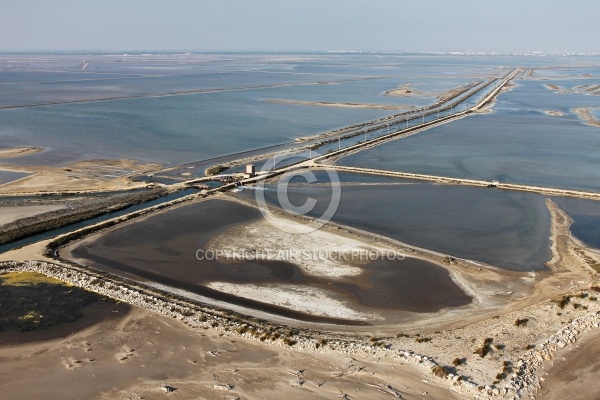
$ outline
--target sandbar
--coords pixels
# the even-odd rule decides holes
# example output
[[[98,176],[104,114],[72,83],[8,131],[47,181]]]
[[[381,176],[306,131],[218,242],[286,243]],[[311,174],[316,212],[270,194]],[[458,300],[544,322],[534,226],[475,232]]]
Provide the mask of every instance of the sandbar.
[[[38,153],[44,151],[44,148],[34,147],[22,147],[6,148],[0,147],[0,159],[5,159],[21,157]]]
[[[600,120],[596,119],[592,113],[591,114],[591,109],[587,107],[582,107],[580,108],[573,108],[573,112],[577,114],[587,125],[596,127],[600,127]]]
[[[264,101],[271,103],[300,105],[317,106],[329,107],[346,108],[376,109],[387,110],[403,110],[415,108],[412,106],[399,105],[379,104],[367,104],[361,103],[339,102],[310,101],[278,99],[269,99]]]
[[[544,113],[547,115],[555,117],[560,117],[565,116],[565,113],[561,112],[562,111],[552,110],[544,110]]]
[[[389,96],[415,97],[424,96],[425,94],[416,90],[412,89],[412,85],[410,84],[406,84],[396,89],[387,90],[384,94],[384,95]]]

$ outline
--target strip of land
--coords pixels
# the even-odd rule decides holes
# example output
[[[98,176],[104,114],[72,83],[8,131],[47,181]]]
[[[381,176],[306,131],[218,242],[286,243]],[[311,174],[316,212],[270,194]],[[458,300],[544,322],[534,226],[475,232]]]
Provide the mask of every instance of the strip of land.
[[[385,95],[390,96],[424,96],[424,94],[416,90],[412,89],[412,85],[408,84],[406,84],[401,87],[396,89],[392,89],[385,92]]]
[[[557,117],[561,117],[565,115],[566,114],[560,111],[554,110],[544,110],[544,113],[547,115]]]
[[[311,106],[336,107],[339,108],[357,108],[370,109],[393,110],[411,109],[415,107],[411,106],[396,105],[386,104],[371,104],[359,103],[337,102],[313,101],[290,100],[284,99],[267,99],[266,102],[280,104],[304,105]]]
[[[600,127],[600,120],[599,120],[592,114],[591,109],[586,107],[581,107],[583,108],[574,108],[573,110],[587,125],[596,127]]]
[[[43,148],[33,147],[26,147],[4,148],[0,148],[0,159],[7,159],[21,157],[38,153],[43,151]]]
[[[451,311],[432,315],[428,323],[409,323],[394,327],[374,327],[352,328],[352,334],[342,333],[347,329],[340,327],[340,333],[325,333],[312,329],[298,329],[289,336],[277,324],[261,322],[239,314],[223,312],[168,293],[146,288],[142,284],[107,275],[101,275],[73,266],[63,265],[61,261],[12,263],[3,264],[11,270],[34,270],[97,292],[180,319],[192,326],[207,327],[226,334],[285,347],[297,347],[304,352],[320,354],[330,360],[345,356],[370,360],[388,360],[395,366],[398,361],[421,368],[429,384],[446,381],[449,388],[462,398],[479,394],[496,397],[534,394],[539,384],[539,368],[545,359],[552,359],[560,348],[568,348],[577,342],[577,335],[598,326],[600,305],[590,288],[597,285],[600,252],[587,248],[573,238],[569,231],[570,219],[552,203],[548,203],[552,218],[553,258],[547,272],[529,273],[513,273],[510,281],[498,281],[500,270],[459,260],[452,263],[439,262],[453,272],[454,279],[462,281],[468,276],[479,279],[479,286],[467,283],[478,296],[478,311],[465,313]],[[37,244],[1,256],[5,259],[44,259],[43,244]],[[119,356],[125,360],[135,357],[130,348]],[[75,358],[67,365],[75,365],[79,359]],[[415,256],[425,256],[414,249]]]
[[[29,194],[33,195],[70,192],[94,192],[140,188],[148,185],[143,182],[134,182],[128,178],[134,175],[157,169],[160,165],[143,163],[135,160],[86,160],[63,166],[41,166],[29,165],[25,166],[11,165],[0,165],[0,169],[5,169],[17,172],[28,172],[32,175],[1,185],[0,195],[24,195]]]
[[[66,205],[40,205],[36,206],[34,205],[32,206],[18,206],[0,207],[0,226],[10,223],[23,218],[30,217],[66,208]]]
[[[324,169],[334,169],[338,171],[396,177],[398,178],[423,180],[441,184],[462,185],[481,187],[493,187],[501,189],[531,192],[552,196],[578,197],[593,200],[600,200],[600,193],[566,189],[552,188],[501,182],[497,181],[488,181],[430,175],[366,168],[358,167],[344,166],[333,164],[323,164],[319,166]]]

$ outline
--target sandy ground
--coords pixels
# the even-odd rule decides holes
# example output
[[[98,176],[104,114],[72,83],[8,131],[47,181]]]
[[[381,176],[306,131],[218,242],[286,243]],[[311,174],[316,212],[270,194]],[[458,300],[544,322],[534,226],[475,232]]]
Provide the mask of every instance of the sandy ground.
[[[427,96],[427,94],[422,93],[413,89],[411,84],[405,84],[398,88],[386,91],[384,94],[388,96],[401,96],[406,97],[404,96],[413,97],[418,97]]]
[[[592,113],[591,114],[590,108],[586,108],[584,107],[582,108],[575,108],[574,107],[573,112],[577,114],[587,125],[596,127],[600,127],[600,120],[596,119]]]
[[[36,206],[20,206],[0,207],[0,226],[1,226],[20,219],[62,209],[66,207],[65,205],[38,205]]]
[[[15,158],[24,156],[38,153],[44,150],[43,148],[33,147],[19,147],[15,148],[0,148],[0,159],[4,159]]]
[[[471,308],[444,310],[438,313],[416,315],[413,320],[392,326],[336,327],[329,325],[324,329],[350,333],[357,335],[380,337],[394,349],[409,350],[432,357],[442,365],[451,366],[455,358],[466,359],[465,363],[456,368],[459,373],[480,384],[491,385],[502,370],[504,361],[515,363],[527,350],[527,346],[539,344],[577,317],[600,310],[600,302],[587,298],[572,300],[582,307],[568,306],[561,310],[553,300],[562,294],[588,290],[599,279],[591,267],[600,262],[600,251],[588,249],[570,235],[569,228],[571,221],[554,203],[548,202],[552,223],[553,258],[547,272],[511,273],[459,260],[454,264],[445,264],[455,280],[476,297],[476,303]],[[351,398],[370,398],[352,391],[357,383],[345,382],[330,392],[321,392],[316,383],[313,387],[308,384],[312,379],[323,380],[344,365],[344,354],[323,352],[306,357],[307,353],[263,346],[252,342],[247,345],[261,359],[247,368],[263,375],[228,375],[222,373],[228,368],[244,371],[237,360],[219,359],[217,365],[196,370],[193,361],[201,362],[201,349],[188,357],[188,349],[193,348],[183,339],[194,336],[188,328],[173,320],[167,319],[173,330],[155,330],[154,326],[148,331],[159,332],[159,336],[135,342],[123,342],[101,357],[111,361],[110,367],[86,374],[100,378],[88,387],[94,394],[101,390],[104,397],[125,398],[133,394],[150,398],[160,395],[160,384],[166,383],[179,389],[171,396],[215,398],[211,393],[215,385],[233,385],[229,398],[276,398],[277,391],[292,389],[284,395],[296,398],[301,395],[290,382],[297,382],[295,375],[289,378],[286,368],[311,370],[311,364],[318,378],[309,378],[305,371],[300,379],[307,381],[299,388],[306,391],[306,398],[333,398],[343,389]],[[67,382],[67,372],[85,371],[92,363],[83,358],[85,346],[68,348],[76,342],[71,341],[52,352],[48,350],[30,359],[24,357],[21,362],[39,361],[40,370],[59,365],[65,369],[55,369],[56,382]],[[40,259],[41,243],[1,255],[0,259]],[[486,337],[493,338],[492,352],[483,359],[473,353]],[[404,367],[398,360],[386,366],[379,361],[377,368],[388,368],[388,377],[405,378],[403,374],[393,370]],[[432,394],[436,386],[422,375],[431,376],[427,370],[408,375],[429,381],[421,390]],[[444,265],[434,254],[414,249],[412,255]],[[133,363],[144,347],[157,367],[153,370],[142,356],[138,365]],[[330,228],[339,235],[358,240],[360,233],[343,229]],[[276,353],[276,367],[264,361],[268,358],[261,351]],[[152,344],[160,342],[159,337],[170,339],[157,350]],[[84,338],[92,348],[98,348],[97,340]],[[210,342],[212,350],[223,349],[224,344]],[[514,325],[517,319],[528,319],[526,326]],[[275,383],[263,392],[264,380]],[[100,388],[113,378],[112,388]],[[302,365],[286,364],[289,360],[302,361]],[[497,385],[501,388],[509,382],[503,378]],[[240,344],[244,341],[238,337],[228,339]],[[17,386],[4,386],[0,388],[15,391]],[[116,379],[106,371],[116,372],[121,369]],[[248,383],[261,381],[260,389]],[[38,387],[51,384],[44,378]],[[56,356],[53,364],[44,357]],[[216,377],[206,375],[212,367]],[[252,391],[236,393],[235,388]],[[25,354],[38,353],[39,347]],[[8,374],[7,382],[17,379]],[[75,385],[75,390],[89,390]],[[127,369],[127,364],[134,368],[137,372]],[[399,391],[402,386],[391,383]],[[436,398],[452,398],[444,394]],[[414,389],[414,384],[402,383]]]
[[[383,359],[361,359],[332,354],[318,354],[274,347],[216,331],[192,328],[179,321],[145,310],[135,308],[123,318],[105,322],[62,339],[0,348],[0,389],[4,398],[17,399],[45,398],[50,400],[67,398],[94,399],[163,399],[167,396],[163,388],[165,384],[175,389],[167,397],[174,399],[330,399],[335,398],[358,399],[394,399],[387,386],[395,390],[405,399],[457,399],[450,391],[423,377],[423,370],[419,367]]]
[[[34,173],[31,176],[1,185],[0,194],[34,193],[68,191],[93,191],[127,189],[147,186],[142,182],[137,183],[129,180],[129,176],[159,168],[158,164],[144,164],[134,160],[87,160],[60,167],[36,166],[0,165],[0,169],[6,168],[10,170]]]
[[[341,108],[362,108],[371,109],[392,110],[396,110],[411,109],[415,107],[411,106],[396,105],[382,104],[369,104],[359,103],[323,102],[294,100],[278,99],[268,99],[264,100],[271,103],[286,104],[304,105],[313,106],[334,107]]]
[[[327,316],[336,318],[356,320],[364,321],[376,319],[377,315],[363,313],[348,306],[342,301],[336,299],[332,293],[324,290],[306,285],[285,285],[285,286],[266,284],[259,285],[253,284],[233,284],[225,282],[210,282],[207,286],[213,289],[232,294],[237,296],[277,305],[293,310],[307,313],[311,315]]]
[[[557,117],[561,117],[565,115],[566,114],[560,111],[552,110],[544,110],[544,113],[547,115]]]
[[[238,254],[246,249],[256,249],[258,255],[275,260],[281,255],[284,260],[298,265],[306,275],[334,279],[361,275],[362,271],[360,267],[352,262],[352,252],[355,251],[365,255],[370,254],[380,254],[388,251],[392,253],[393,249],[342,235],[327,230],[321,229],[306,233],[302,232],[303,224],[293,219],[277,217],[277,224],[281,229],[275,229],[267,220],[263,219],[247,224],[243,224],[215,237],[209,241],[207,248],[215,251],[220,250],[227,253]],[[318,253],[313,251],[318,249]]]
[[[174,398],[337,398],[346,392],[348,398],[392,398],[380,390],[383,384],[390,384],[406,398],[453,398],[451,394],[426,377],[418,367],[375,359],[350,359],[339,353],[312,353],[270,346],[209,330],[193,329],[176,320],[135,308],[132,313],[117,321],[107,321],[63,339],[0,348],[0,389],[6,398],[64,398],[65,391],[74,398],[164,398],[163,383],[178,389],[168,396]],[[587,248],[569,234],[570,219],[550,201],[548,205],[552,218],[553,258],[547,272],[513,273],[459,259],[455,264],[444,263],[441,256],[428,251],[396,243],[397,248],[447,268],[456,282],[477,300],[472,307],[421,316],[411,323],[388,327],[361,328],[363,333],[388,335],[402,332],[408,335],[388,340],[396,348],[408,349],[434,357],[443,364],[449,365],[459,356],[468,360],[457,370],[477,382],[491,384],[505,360],[517,360],[527,346],[541,342],[573,318],[600,309],[598,302],[587,299],[578,300],[588,311],[569,307],[561,311],[552,300],[564,293],[585,290],[597,283],[598,275],[592,269],[600,264],[600,251]],[[574,348],[566,347],[560,355],[543,368],[542,399],[598,398],[596,380],[600,345],[596,330],[592,331]],[[15,191],[39,190],[38,184],[48,188],[109,188],[125,184],[120,173],[131,161],[116,162],[90,161],[62,171],[40,167],[36,175],[15,183]],[[0,255],[0,260],[39,259],[43,245],[37,244],[17,251]],[[367,233],[333,227],[341,238],[385,245]],[[493,337],[496,346],[488,357],[482,359],[472,353],[485,337]],[[331,236],[313,243],[307,240],[308,245],[321,247]],[[515,319],[528,318],[526,326],[515,326]],[[351,274],[351,268],[343,269],[333,266],[336,273]],[[318,265],[312,269],[313,273],[333,273],[320,271]],[[421,337],[428,337],[428,341],[417,341]]]
[[[589,85],[577,85],[573,87],[569,88],[565,88],[555,84],[546,84],[545,86],[550,90],[554,91],[560,94],[583,94],[596,95],[600,95],[600,85],[595,84]]]
[[[392,325],[378,325],[373,314],[371,321],[375,326],[365,328],[355,327],[352,331],[381,335],[393,336],[401,332],[410,336],[391,340],[395,348],[409,349],[418,353],[432,356],[444,365],[451,365],[455,358],[468,358],[468,363],[460,368],[461,372],[479,382],[492,384],[497,374],[502,371],[502,361],[507,360],[517,360],[528,346],[541,342],[565,325],[570,318],[575,318],[589,311],[570,307],[561,312],[552,301],[562,293],[588,289],[599,277],[590,266],[600,261],[600,252],[587,248],[570,234],[571,219],[552,202],[548,201],[548,207],[552,217],[552,244],[553,258],[548,264],[550,270],[535,272],[512,272],[459,260],[452,264],[444,263],[435,254],[406,246],[406,254],[433,262],[449,270],[454,281],[476,299],[471,305],[431,314],[413,314],[409,321]],[[313,238],[303,235],[304,244],[296,243],[294,238],[287,238],[288,234],[279,232],[267,239],[265,221],[261,221],[235,228],[226,240],[222,235],[211,244],[235,246],[245,248],[278,250],[277,244],[292,241],[295,245],[321,249],[336,248],[340,243],[358,241],[365,245],[378,246],[383,249],[387,243],[371,235],[361,237],[356,231],[350,232],[344,229],[321,230],[319,234]],[[293,292],[286,298],[282,298],[280,292],[285,289],[281,287],[267,298],[280,304],[295,307],[310,307],[313,312],[327,313],[329,308],[325,301],[323,309],[318,309],[320,301],[294,296]],[[486,337],[492,337],[501,348],[485,359],[471,355]],[[258,299],[266,294],[258,288],[238,287],[222,284],[219,288]],[[327,270],[315,269],[305,259],[292,261],[307,273],[318,274],[328,274]],[[590,310],[600,309],[598,302],[580,300]],[[527,327],[514,326],[517,319],[529,319]],[[427,342],[418,342],[414,337],[418,334],[432,339]],[[340,270],[326,276],[334,280]],[[347,312],[351,305],[347,304],[340,312]],[[331,293],[325,293],[328,299],[336,299]],[[330,266],[332,271],[336,271],[336,266]]]
[[[600,371],[600,335],[596,332],[587,332],[582,338],[575,348],[560,352],[554,360],[548,361],[541,372],[542,378],[540,394],[540,399],[551,400],[587,400],[600,398],[600,387],[596,380]]]
[[[435,97],[442,100],[446,100],[451,98],[461,92],[466,88],[462,87],[459,87],[442,92],[432,93],[418,91],[414,89],[412,84],[408,83],[410,84],[405,84],[396,89],[389,90],[384,93],[384,95],[389,96],[412,97]]]

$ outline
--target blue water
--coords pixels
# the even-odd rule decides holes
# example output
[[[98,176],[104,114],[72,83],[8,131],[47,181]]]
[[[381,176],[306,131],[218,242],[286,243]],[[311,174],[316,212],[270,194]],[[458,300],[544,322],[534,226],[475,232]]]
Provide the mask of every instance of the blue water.
[[[335,222],[386,236],[416,246],[513,270],[541,270],[550,258],[550,218],[543,196],[527,193],[502,191],[496,189],[441,185],[391,178],[342,173],[338,175],[343,185],[341,203],[332,219]],[[288,193],[291,204],[302,205],[309,198],[317,199],[318,203],[311,215],[319,217],[329,204],[331,189],[324,173],[318,173],[317,177],[323,185],[298,184],[290,186]],[[278,204],[276,186],[266,186],[265,198],[273,204]],[[243,191],[242,195],[252,197],[255,191]]]
[[[553,198],[553,201],[571,217],[573,221],[570,228],[573,235],[589,246],[600,249],[600,202],[574,198]]]
[[[12,181],[23,178],[29,175],[28,173],[10,171],[0,170],[0,185],[5,184]]]
[[[169,56],[161,60],[156,57],[135,57],[84,55],[66,57],[34,56],[20,57],[11,65],[12,58],[5,56],[5,69],[0,77],[0,106],[10,106],[63,101],[76,101],[188,91],[228,89],[283,85],[295,85],[339,82],[369,78],[388,78],[392,80],[390,85],[385,85],[381,90],[393,89],[400,84],[411,83],[426,85],[428,90],[446,90],[456,86],[454,80],[466,80],[465,75],[481,76],[489,73],[490,66],[483,68],[464,60],[459,63],[444,63],[441,58],[404,57],[338,56],[321,55],[317,58],[306,56],[234,56],[216,55],[205,57],[185,57]],[[86,70],[81,69],[84,60],[92,61]],[[422,75],[425,71],[428,75],[425,80]]]
[[[285,73],[279,74],[270,74],[252,71],[248,72],[195,73],[171,76],[136,76],[114,77],[98,76],[89,73],[84,76],[80,73],[57,77],[52,74],[42,74],[41,82],[37,80],[21,82],[20,79],[31,79],[31,77],[13,77],[19,80],[20,84],[4,84],[0,85],[3,90],[0,99],[0,107],[47,103],[63,101],[67,102],[116,98],[135,96],[184,92],[219,90],[226,90],[240,88],[285,85],[302,85],[321,81],[330,82],[336,82],[346,79],[342,77],[316,76]]]
[[[547,84],[555,84],[565,88],[571,88],[577,85],[583,84],[600,85],[600,72],[595,79],[586,79],[583,81],[575,79],[555,79],[544,81],[517,80],[518,86],[513,90],[501,96],[501,101],[498,108],[499,111],[506,110],[510,111],[519,110],[535,111],[544,110],[557,110],[569,113],[572,107],[596,107],[600,106],[600,97],[577,93],[561,93],[551,90],[546,87]]]
[[[351,109],[268,103],[267,99],[389,104],[420,107],[435,102],[438,93],[504,72],[494,64],[509,62],[505,59],[407,55],[349,55],[329,54],[307,55],[251,55],[247,54],[139,55],[106,54],[107,55],[0,55],[0,107],[47,103],[104,100],[96,102],[20,108],[0,110],[0,145],[47,147],[47,152],[9,161],[20,164],[61,164],[88,158],[132,158],[168,164],[184,163],[287,142],[301,136],[309,136],[388,115],[394,111],[359,109]],[[416,97],[383,96],[384,92],[408,83],[424,94]],[[225,92],[181,95],[176,93],[218,90]],[[81,69],[85,60],[91,61],[86,70]]]
[[[563,62],[560,59],[554,58],[554,64],[551,69],[540,69],[536,70],[534,76],[551,79],[570,77],[570,78],[575,77],[586,78],[586,75],[596,75],[600,74],[600,69],[598,66],[598,57],[581,57],[577,59],[577,65],[588,64],[588,66],[572,67],[555,67],[562,65],[567,65],[570,63],[568,59]]]
[[[600,97],[581,93],[560,95],[544,86],[550,82],[569,89],[582,84],[600,84],[600,57],[438,56],[426,55],[340,54],[282,55],[220,54],[171,55],[112,55],[0,55],[0,107],[46,102],[97,100],[106,101],[0,110],[0,146],[40,146],[49,148],[43,153],[2,162],[25,164],[61,164],[90,158],[130,158],[169,164],[183,163],[288,142],[297,137],[313,135],[395,113],[386,110],[352,109],[269,103],[267,99],[386,104],[420,106],[436,102],[434,94],[472,82],[503,74],[516,65],[531,67],[565,67],[558,69],[536,69],[535,79],[518,79],[516,88],[501,95],[493,113],[466,118],[416,135],[349,156],[341,163],[413,172],[588,190],[600,190],[600,129],[587,126],[570,110],[574,107],[591,107],[598,116]],[[541,269],[549,257],[549,217],[541,196],[488,189],[433,185],[427,183],[345,175],[342,202],[334,221],[366,229],[415,245],[508,268],[522,270]],[[593,243],[598,214],[574,206],[574,233]],[[423,93],[421,97],[384,97],[384,91],[406,84]],[[324,200],[327,196],[326,187],[309,185],[292,194],[300,200],[308,194]],[[213,93],[170,95],[177,92],[219,90]],[[562,111],[565,117],[549,117],[544,110]],[[353,183],[404,183],[392,185],[349,185]],[[142,98],[110,100],[122,96],[147,96]],[[323,152],[336,147],[334,143],[319,149]],[[91,62],[85,71],[80,68],[88,58]]]
[[[38,107],[22,109],[0,110],[0,143],[16,146],[42,146],[51,148],[47,152],[17,159],[19,163],[40,162],[54,164],[81,159],[106,158],[132,158],[165,163],[182,163],[290,141],[297,137],[316,134],[363,121],[388,115],[391,111],[316,107],[300,107],[292,105],[269,103],[255,100],[263,93],[254,93],[255,98],[247,92],[224,92],[170,97],[133,99],[92,103]]]
[[[600,190],[600,129],[586,125],[570,110],[574,107],[596,107],[600,105],[600,97],[580,94],[558,94],[546,88],[544,81],[518,81],[518,87],[501,95],[493,113],[468,117],[424,132],[416,135],[354,154],[342,159],[340,164],[455,177],[488,180],[553,187],[586,190]],[[565,113],[565,117],[553,117],[545,114],[543,110],[555,110]]]
[[[0,254],[11,250],[44,240],[82,228],[120,216],[149,207],[173,200],[177,199],[196,192],[196,189],[187,189],[174,193],[168,195],[145,203],[133,205],[124,209],[116,211],[83,221],[75,223],[59,228],[33,235],[26,238],[9,243],[0,245]]]
[[[291,87],[284,90],[274,89],[267,89],[263,91],[263,96],[267,99],[282,99],[293,100],[330,102],[339,103],[355,103],[389,105],[396,105],[410,107],[418,107],[435,103],[436,99],[433,95],[426,95],[418,97],[386,96],[383,94],[388,90],[395,89],[405,83],[411,83],[407,80],[403,80],[396,78],[376,78],[378,79],[358,80],[322,85],[300,86]],[[469,82],[462,80],[455,80],[452,87],[456,87],[464,85]],[[443,90],[449,85],[442,81],[440,86],[435,87],[439,90]]]

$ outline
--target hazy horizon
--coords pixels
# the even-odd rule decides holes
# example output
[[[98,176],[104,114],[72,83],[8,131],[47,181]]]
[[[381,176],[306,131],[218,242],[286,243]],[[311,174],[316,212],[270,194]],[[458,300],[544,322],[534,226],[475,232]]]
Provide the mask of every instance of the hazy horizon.
[[[600,11],[600,3],[584,0],[578,1],[576,5],[556,0],[524,2],[510,0],[495,4],[466,0],[451,2],[437,0],[418,3],[393,0],[377,0],[373,1],[347,0],[284,2],[269,0],[254,2],[235,0],[220,2],[180,0],[168,3],[157,0],[135,0],[124,2],[116,0],[82,2],[74,0],[58,0],[51,2],[39,0],[3,0],[0,5],[0,52],[36,51],[125,51],[170,52],[185,51],[208,52],[308,52],[331,51],[396,52],[471,52],[524,53],[539,52],[556,54],[600,52],[593,38],[600,36],[600,27],[595,20]]]

